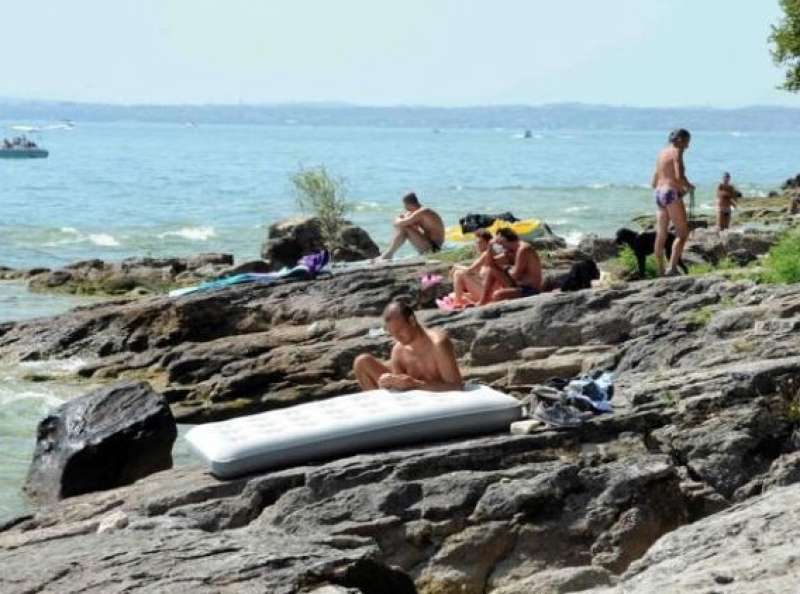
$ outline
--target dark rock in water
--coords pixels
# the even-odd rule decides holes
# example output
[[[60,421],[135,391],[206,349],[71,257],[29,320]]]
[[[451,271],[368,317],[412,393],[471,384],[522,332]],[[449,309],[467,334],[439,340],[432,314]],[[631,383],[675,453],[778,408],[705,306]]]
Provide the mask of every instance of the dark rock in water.
[[[29,496],[40,503],[49,503],[63,498],[125,485],[158,471],[172,468],[171,450],[178,433],[175,422],[165,399],[144,382],[124,382],[100,389],[65,403],[42,420],[38,427],[36,448],[24,489]]]
[[[261,254],[263,259],[272,263],[275,270],[287,266],[294,266],[301,257],[324,249],[319,218],[314,217],[283,220],[270,226],[267,239],[262,246]],[[348,224],[341,232],[341,245],[333,254],[335,260],[344,261],[355,261],[377,257],[380,253],[378,247],[364,229]]]

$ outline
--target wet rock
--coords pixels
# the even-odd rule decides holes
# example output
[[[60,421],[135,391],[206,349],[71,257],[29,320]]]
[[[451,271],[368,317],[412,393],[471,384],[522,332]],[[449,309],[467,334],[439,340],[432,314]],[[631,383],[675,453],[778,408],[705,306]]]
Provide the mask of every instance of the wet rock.
[[[65,403],[42,420],[38,426],[36,447],[24,488],[28,496],[41,503],[47,503],[89,492],[108,489],[128,484],[148,475],[172,467],[171,449],[177,434],[176,425],[166,402],[145,383],[126,382],[100,389]]]

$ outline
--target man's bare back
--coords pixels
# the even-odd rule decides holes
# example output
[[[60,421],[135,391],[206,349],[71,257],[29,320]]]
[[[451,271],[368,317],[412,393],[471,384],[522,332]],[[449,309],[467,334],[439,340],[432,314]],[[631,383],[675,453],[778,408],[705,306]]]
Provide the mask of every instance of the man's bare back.
[[[652,186],[655,189],[672,189],[682,196],[689,189],[684,182],[684,167],[680,151],[674,146],[668,146],[661,150],[658,156]]]
[[[422,207],[410,215],[403,215],[408,217],[415,216],[414,224],[425,236],[433,242],[439,245],[443,244],[445,236],[445,227],[442,219],[438,213],[427,207]]]
[[[530,287],[541,292],[542,284],[542,271],[541,262],[538,254],[531,244],[524,242],[519,242],[519,245],[514,256],[514,264],[509,273],[517,285],[521,287]]]

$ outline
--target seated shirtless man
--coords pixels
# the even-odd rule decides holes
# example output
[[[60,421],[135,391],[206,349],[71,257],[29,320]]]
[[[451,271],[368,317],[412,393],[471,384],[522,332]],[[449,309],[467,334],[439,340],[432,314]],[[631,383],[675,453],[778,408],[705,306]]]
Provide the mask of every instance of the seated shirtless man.
[[[502,228],[498,230],[493,244],[501,247],[510,265],[506,265],[506,261],[501,258],[493,257],[488,257],[486,261],[489,265],[489,275],[479,304],[484,305],[488,303],[536,295],[542,291],[542,271],[541,262],[535,249],[529,243],[521,241],[515,232],[509,228]]]
[[[434,252],[440,251],[445,238],[445,228],[442,220],[438,213],[427,207],[421,205],[416,194],[412,192],[403,197],[405,212],[394,220],[395,235],[389,248],[380,256],[380,260],[391,260],[398,249],[408,240],[416,248],[419,253]]]
[[[396,342],[392,350],[390,361],[386,364],[369,354],[362,354],[355,359],[353,367],[356,378],[363,390],[372,390],[378,388],[402,391],[416,389],[435,391],[462,390],[463,384],[452,343],[442,330],[428,330],[418,322],[410,305],[401,301],[393,301],[388,304],[383,313],[385,327]]]

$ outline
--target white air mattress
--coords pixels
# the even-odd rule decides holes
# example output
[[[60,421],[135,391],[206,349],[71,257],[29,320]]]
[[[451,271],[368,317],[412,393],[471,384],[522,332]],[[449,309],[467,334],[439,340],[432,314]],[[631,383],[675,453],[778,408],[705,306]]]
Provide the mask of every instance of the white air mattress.
[[[225,478],[262,470],[306,462],[383,447],[427,442],[442,439],[505,430],[521,416],[521,405],[516,399],[484,386],[477,386],[462,392],[431,392],[423,391],[393,392],[378,390],[342,396],[268,412],[194,427],[184,436],[194,450],[206,460],[213,475]]]

